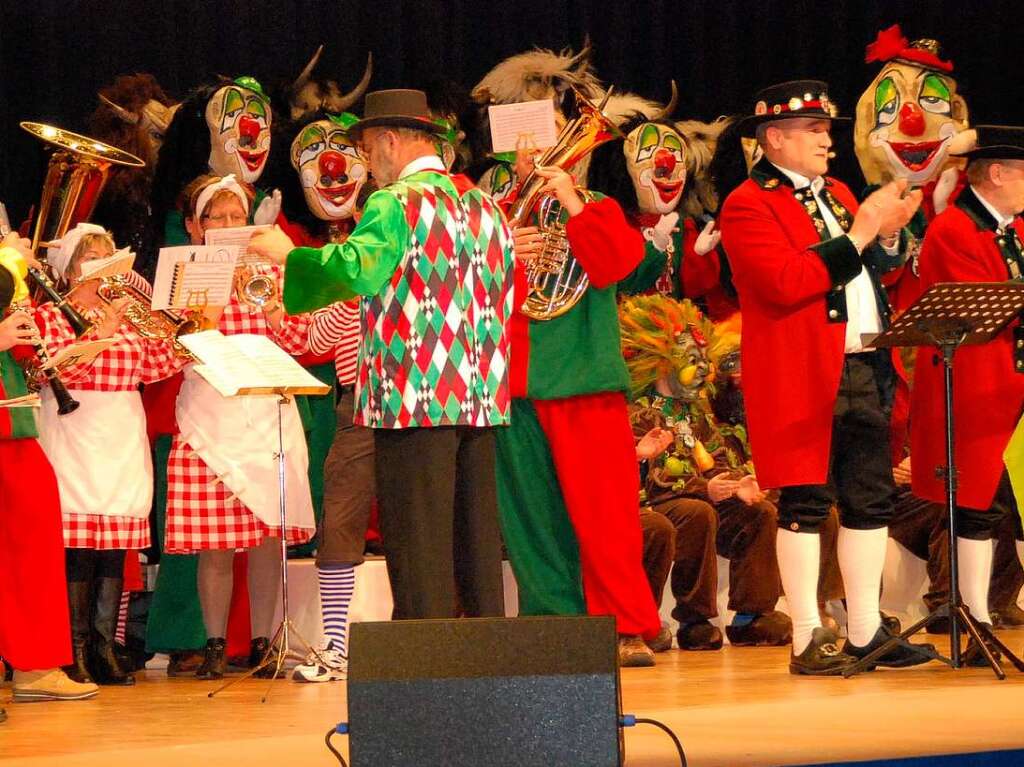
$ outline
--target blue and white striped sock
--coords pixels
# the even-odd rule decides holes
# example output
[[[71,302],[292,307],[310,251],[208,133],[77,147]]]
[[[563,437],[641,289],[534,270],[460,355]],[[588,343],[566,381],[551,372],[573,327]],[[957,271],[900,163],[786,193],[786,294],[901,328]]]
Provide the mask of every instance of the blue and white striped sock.
[[[329,565],[317,568],[325,637],[332,643],[334,648],[347,657],[347,617],[355,586],[355,567],[351,564]]]

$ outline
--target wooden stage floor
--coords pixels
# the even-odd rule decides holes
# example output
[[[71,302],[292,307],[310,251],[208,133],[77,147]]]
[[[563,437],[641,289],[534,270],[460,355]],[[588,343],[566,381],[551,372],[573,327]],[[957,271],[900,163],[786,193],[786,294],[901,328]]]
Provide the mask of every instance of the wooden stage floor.
[[[954,671],[936,663],[919,669],[879,671],[849,680],[825,678],[793,678],[785,671],[789,648],[729,648],[714,653],[662,653],[657,668],[623,670],[624,712],[661,720],[673,728],[683,742],[691,766],[775,765],[1024,748],[1024,674],[1009,671],[1007,680],[999,683],[988,669]],[[9,704],[10,689],[0,691],[10,719],[0,726],[0,760],[6,765],[78,767],[141,764],[147,767],[197,767],[201,765],[305,765],[328,767],[336,762],[323,745],[323,734],[345,715],[345,684],[300,685],[289,680],[276,682],[267,704],[258,701],[269,683],[248,680],[214,699],[205,697],[213,684],[167,678],[160,668],[142,672],[135,688],[104,688],[98,698],[88,702]],[[679,763],[668,737],[655,728],[645,725],[626,731],[627,767],[650,767]],[[1024,646],[1024,630],[1000,634],[1013,650]]]

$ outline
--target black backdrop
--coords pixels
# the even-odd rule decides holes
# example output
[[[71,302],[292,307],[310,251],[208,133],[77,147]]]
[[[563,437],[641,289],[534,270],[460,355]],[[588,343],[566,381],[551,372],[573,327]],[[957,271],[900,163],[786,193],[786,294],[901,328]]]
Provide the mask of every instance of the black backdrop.
[[[586,33],[592,38],[596,70],[603,80],[659,100],[666,98],[669,78],[676,78],[682,92],[677,116],[706,118],[746,109],[757,87],[797,76],[827,78],[844,113],[851,114],[857,97],[878,69],[863,62],[864,49],[880,29],[898,21],[909,38],[933,37],[942,41],[944,57],[953,59],[974,121],[1024,124],[1024,25],[1020,20],[1020,0],[908,2],[904,0],[707,0],[588,2],[575,0],[209,0],[0,0],[0,199],[7,200],[13,218],[20,218],[38,195],[43,163],[40,145],[17,128],[18,120],[48,121],[72,129],[82,129],[98,89],[120,73],[150,71],[170,94],[180,97],[193,85],[214,74],[252,74],[263,80],[296,75],[320,42],[328,44],[318,72],[335,75],[346,89],[360,77],[368,50],[375,54],[375,74],[370,88],[410,86],[425,77],[445,76],[470,86],[498,60],[532,46],[578,48]],[[840,152],[838,176],[855,172],[847,154]]]

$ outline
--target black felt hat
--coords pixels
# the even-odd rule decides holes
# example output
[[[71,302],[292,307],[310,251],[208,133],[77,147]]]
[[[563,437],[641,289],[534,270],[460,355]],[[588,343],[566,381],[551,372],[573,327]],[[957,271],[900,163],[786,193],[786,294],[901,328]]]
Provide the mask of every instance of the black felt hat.
[[[850,118],[836,116],[836,109],[828,94],[828,85],[822,80],[794,80],[770,86],[758,92],[755,97],[752,113],[741,119],[740,129],[744,137],[754,137],[757,127],[761,123],[791,118],[822,118],[842,122],[849,122]]]
[[[1024,127],[1012,126],[976,125],[973,129],[958,135],[953,141],[951,156],[963,157],[969,160],[982,159],[1009,160],[1024,160]],[[966,144],[961,150],[958,144]]]
[[[391,89],[368,93],[365,98],[363,118],[351,126],[348,131],[352,137],[358,139],[363,130],[370,127],[406,127],[420,130],[436,135],[442,134],[445,130],[432,118],[424,91],[409,89]]]

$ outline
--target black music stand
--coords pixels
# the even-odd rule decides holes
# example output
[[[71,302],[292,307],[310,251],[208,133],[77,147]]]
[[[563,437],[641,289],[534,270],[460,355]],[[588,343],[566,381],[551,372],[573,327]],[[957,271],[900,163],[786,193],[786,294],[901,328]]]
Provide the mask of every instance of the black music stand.
[[[964,630],[975,642],[998,679],[1006,678],[1002,667],[989,648],[989,643],[997,647],[1018,670],[1024,672],[1024,664],[985,626],[972,617],[961,601],[956,537],[956,474],[954,449],[953,378],[953,357],[959,346],[987,343],[1024,310],[1024,283],[1010,281],[997,283],[939,283],[933,286],[886,331],[871,341],[872,347],[935,346],[941,351],[944,371],[946,464],[936,468],[936,475],[944,478],[949,535],[950,584],[948,601],[931,614],[844,670],[843,676],[848,677],[871,668],[873,661],[928,626],[943,618],[948,618],[950,626],[950,657],[935,656],[955,669],[961,668],[960,631]]]

